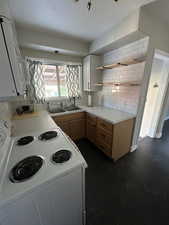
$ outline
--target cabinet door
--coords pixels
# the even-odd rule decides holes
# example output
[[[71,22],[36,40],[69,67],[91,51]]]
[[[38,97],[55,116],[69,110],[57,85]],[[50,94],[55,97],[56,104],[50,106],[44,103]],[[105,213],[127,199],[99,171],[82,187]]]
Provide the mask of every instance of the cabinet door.
[[[25,78],[23,73],[22,64],[22,60],[19,49],[15,32],[14,24],[10,23],[12,22],[4,21],[3,23],[3,27],[8,50],[10,59],[13,72],[16,84],[17,89],[17,93],[18,91],[19,95],[23,95],[25,90]]]
[[[90,89],[90,57],[88,56],[84,59],[83,64],[83,83],[84,91],[89,91]]]
[[[95,70],[97,69],[95,68],[101,64],[100,56],[90,55],[86,57],[83,62],[83,75],[84,87],[84,91],[97,91],[100,89],[94,84],[100,83],[102,80],[101,72],[99,70]]]
[[[69,136],[71,136],[71,133],[69,123],[68,121],[60,121],[56,119],[55,120],[56,124],[62,129],[64,133],[65,133]]]
[[[96,142],[96,125],[92,123],[91,124],[88,120],[87,122],[86,127],[86,135],[87,139],[88,139],[93,143],[95,144]]]
[[[74,120],[69,122],[71,137],[73,140],[78,140],[85,137],[85,120],[83,119],[79,119],[81,120]]]
[[[0,69],[0,97],[5,97],[16,96],[17,94],[16,88],[15,87],[13,78],[9,61],[5,45],[2,29],[0,28],[0,62]]]

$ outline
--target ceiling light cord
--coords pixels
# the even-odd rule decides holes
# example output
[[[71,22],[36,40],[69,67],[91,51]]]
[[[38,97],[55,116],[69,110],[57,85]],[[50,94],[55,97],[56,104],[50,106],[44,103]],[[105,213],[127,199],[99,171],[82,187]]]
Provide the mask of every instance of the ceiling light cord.
[[[88,0],[87,5],[87,9],[90,11],[92,7],[92,3],[93,5],[92,0]],[[120,0],[115,0],[113,1],[117,3],[119,1]],[[79,0],[74,0],[75,2],[79,2]]]
[[[92,1],[90,1],[92,0],[88,1],[87,6],[87,7],[90,12],[92,5]]]

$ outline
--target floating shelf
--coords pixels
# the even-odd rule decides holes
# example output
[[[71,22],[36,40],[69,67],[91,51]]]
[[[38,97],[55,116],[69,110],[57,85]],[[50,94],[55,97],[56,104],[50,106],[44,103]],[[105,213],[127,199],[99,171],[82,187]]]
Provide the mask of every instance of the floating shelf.
[[[145,58],[136,58],[138,59],[125,60],[127,61],[112,64],[100,66],[95,69],[100,70],[112,69],[120,67],[125,67],[131,65],[137,64],[145,61]]]
[[[139,81],[134,81],[132,82],[112,82],[98,83],[94,85],[97,86],[132,86],[133,87],[142,85],[141,84],[141,82]]]

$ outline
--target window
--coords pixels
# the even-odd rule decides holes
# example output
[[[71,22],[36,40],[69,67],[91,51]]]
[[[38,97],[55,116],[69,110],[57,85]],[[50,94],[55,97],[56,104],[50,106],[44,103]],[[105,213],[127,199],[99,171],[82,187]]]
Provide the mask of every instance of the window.
[[[68,97],[68,91],[66,81],[66,66],[45,65],[44,65],[43,64],[43,69],[45,88],[45,96],[46,98],[63,97]]]

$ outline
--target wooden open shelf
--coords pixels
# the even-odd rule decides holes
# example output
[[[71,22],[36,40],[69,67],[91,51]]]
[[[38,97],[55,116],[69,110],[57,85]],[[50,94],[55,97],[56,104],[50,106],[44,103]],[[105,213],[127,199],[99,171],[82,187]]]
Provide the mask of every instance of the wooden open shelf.
[[[131,82],[112,82],[98,83],[94,85],[97,86],[127,86],[125,87],[132,86],[130,87],[140,86],[141,85],[141,81],[135,81]]]
[[[140,63],[145,61],[145,58],[138,58],[136,59],[127,60],[125,61],[116,63],[107,65],[100,66],[95,69],[99,70],[112,69],[120,67],[123,67],[136,64]]]

